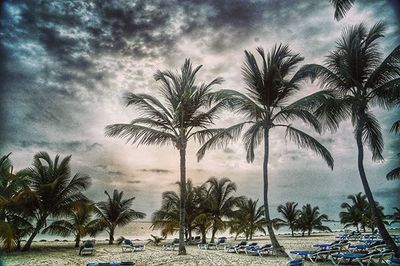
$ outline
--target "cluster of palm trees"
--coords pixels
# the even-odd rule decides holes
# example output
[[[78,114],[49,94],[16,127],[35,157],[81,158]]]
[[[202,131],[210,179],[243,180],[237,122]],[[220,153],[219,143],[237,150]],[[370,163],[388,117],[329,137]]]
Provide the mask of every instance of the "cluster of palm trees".
[[[347,197],[350,202],[343,202],[340,207],[345,210],[339,213],[340,220],[344,227],[355,227],[358,232],[361,228],[365,233],[368,227],[374,233],[376,226],[376,219],[372,212],[371,207],[365,195],[360,192],[354,195],[350,195]],[[384,207],[380,206],[378,202],[375,202],[375,205],[378,211],[379,215],[378,217],[386,224],[393,224],[399,222],[398,217],[398,213],[396,217],[396,212],[392,215],[384,215]],[[385,220],[392,220],[390,223]],[[397,210],[399,208],[394,208]]]
[[[298,203],[292,202],[287,202],[283,205],[278,205],[277,211],[282,214],[283,219],[277,218],[273,219],[273,223],[274,227],[278,229],[286,225],[291,231],[292,236],[294,236],[294,231],[301,231],[303,237],[307,231],[307,236],[310,236],[313,229],[321,231],[332,231],[329,227],[322,224],[323,222],[328,221],[328,216],[325,214],[321,214],[318,206],[313,207],[309,204],[304,205],[301,209],[297,209]]]
[[[256,49],[260,57],[260,63],[251,52],[245,50],[245,61],[242,68],[242,75],[246,85],[246,93],[235,90],[224,90],[212,91],[213,87],[222,83],[223,79],[217,78],[209,83],[196,84],[195,76],[202,66],[193,69],[190,61],[186,60],[180,72],[158,71],[154,76],[160,83],[159,98],[148,94],[129,93],[124,96],[127,106],[133,106],[139,109],[140,117],[127,124],[115,124],[107,126],[105,131],[107,136],[126,138],[130,142],[146,145],[162,145],[173,144],[180,153],[180,195],[183,200],[179,201],[180,241],[179,254],[186,254],[184,243],[187,203],[186,170],[186,149],[191,138],[202,145],[196,154],[199,160],[204,156],[207,150],[221,148],[240,137],[243,129],[248,128],[243,135],[243,142],[247,153],[246,160],[253,163],[256,147],[263,143],[264,153],[263,171],[264,193],[263,201],[265,220],[270,238],[276,254],[285,254],[275,236],[269,211],[268,196],[268,184],[269,140],[273,130],[279,128],[286,129],[286,136],[301,148],[310,149],[323,158],[331,169],[334,164],[333,157],[327,149],[313,137],[292,124],[294,120],[300,120],[319,135],[326,129],[333,131],[337,130],[341,122],[350,119],[354,128],[358,154],[358,169],[367,199],[371,206],[371,211],[376,220],[376,225],[388,246],[399,255],[399,250],[388,233],[382,221],[364,170],[364,148],[365,144],[371,151],[373,160],[382,160],[383,138],[379,123],[372,111],[372,107],[378,106],[387,109],[399,106],[400,90],[400,46],[397,47],[384,59],[379,47],[379,41],[383,36],[385,25],[377,22],[370,30],[363,24],[346,28],[335,49],[326,58],[324,65],[311,64],[302,66],[297,72],[293,73],[297,66],[303,61],[303,57],[291,51],[287,45],[276,45],[266,54],[262,48]],[[227,109],[235,114],[243,116],[243,122],[226,128],[216,128],[214,122],[220,112]],[[321,91],[288,103],[302,87],[301,83],[308,79],[320,81]]]
[[[264,215],[264,206],[258,206],[258,201],[244,196],[236,196],[232,194],[236,191],[236,185],[227,178],[216,179],[215,177],[208,179],[205,183],[194,187],[191,180],[188,180],[186,184],[186,202],[185,219],[186,223],[184,227],[185,237],[185,242],[190,243],[193,239],[193,231],[201,235],[201,243],[207,243],[206,235],[210,234],[210,242],[214,242],[215,238],[215,234],[219,231],[226,232],[228,229],[230,234],[234,234],[236,239],[239,235],[243,235],[247,240],[252,239],[257,231],[266,235],[265,228],[267,224]],[[292,230],[299,230],[310,235],[313,229],[330,231],[329,227],[323,226],[322,222],[328,219],[327,215],[319,213],[319,207],[313,207],[309,204],[303,206],[302,210],[296,210],[297,203],[288,202],[285,206],[280,205],[277,210],[282,213],[286,220],[278,219],[273,220],[274,227],[278,229],[283,226],[289,226]],[[180,197],[175,191],[167,191],[162,194],[162,205],[160,209],[155,212],[152,217],[152,225],[154,229],[161,229],[161,233],[163,237],[173,234],[179,230],[179,215]],[[292,220],[290,212],[293,212],[294,221]]]
[[[115,190],[112,197],[105,191],[108,198],[105,202],[92,203],[84,194],[90,184],[90,177],[79,173],[72,175],[70,165],[71,155],[62,159],[58,154],[53,161],[47,152],[40,152],[34,155],[32,166],[15,173],[9,155],[0,158],[0,240],[3,244],[5,250],[21,249],[21,239],[28,238],[21,250],[25,251],[29,250],[36,236],[40,233],[45,233],[65,236],[74,235],[76,248],[82,238],[88,235],[93,236],[104,230],[108,231],[110,237],[109,244],[113,243],[115,227],[125,225],[136,218],[144,218],[145,214],[131,209],[133,198],[123,199],[123,193]]]

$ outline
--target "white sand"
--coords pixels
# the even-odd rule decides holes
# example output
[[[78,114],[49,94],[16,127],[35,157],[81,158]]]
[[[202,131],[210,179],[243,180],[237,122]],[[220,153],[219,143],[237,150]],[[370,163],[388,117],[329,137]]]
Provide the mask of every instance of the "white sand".
[[[7,266],[34,265],[85,265],[89,262],[94,262],[133,261],[138,265],[184,265],[188,266],[193,265],[284,265],[289,260],[286,258],[270,256],[265,257],[249,256],[243,254],[227,253],[221,250],[201,250],[194,246],[187,246],[187,256],[178,256],[176,251],[165,251],[160,247],[150,245],[146,245],[146,251],[137,251],[133,253],[122,253],[120,248],[117,244],[109,245],[104,242],[97,241],[95,254],[90,256],[77,256],[78,249],[75,249],[73,242],[37,242],[33,243],[31,252],[20,252],[8,254],[4,256],[3,260]],[[328,243],[335,240],[335,234],[317,234],[310,237],[300,237],[278,236],[281,245],[285,247],[286,251],[302,249],[310,249],[312,244],[317,243]],[[252,240],[261,244],[270,242],[268,238],[260,238]],[[320,264],[313,265],[331,265],[331,263]]]

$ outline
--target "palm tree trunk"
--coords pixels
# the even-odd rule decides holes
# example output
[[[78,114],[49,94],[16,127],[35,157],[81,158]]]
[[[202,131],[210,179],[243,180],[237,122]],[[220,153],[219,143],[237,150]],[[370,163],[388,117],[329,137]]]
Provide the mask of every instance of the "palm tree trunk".
[[[114,234],[115,228],[111,227],[113,228],[110,228],[109,237],[109,245],[112,245],[114,241]]]
[[[268,172],[269,150],[269,128],[264,128],[264,156],[263,169],[264,191],[264,206],[265,216],[267,224],[267,227],[269,235],[273,248],[273,252],[277,255],[282,255],[287,256],[287,255],[284,251],[282,245],[281,247],[276,237],[273,229],[269,211],[268,194]]]
[[[362,137],[362,129],[358,129],[356,133],[356,139],[358,151],[358,168],[363,187],[369,203],[371,207],[373,218],[375,218],[376,224],[379,230],[380,234],[382,238],[386,244],[396,255],[396,256],[400,256],[400,251],[396,244],[390,236],[386,228],[385,227],[376,207],[374,198],[369,185],[365,172],[363,164],[363,159],[364,155]]]
[[[210,242],[213,243],[214,243],[215,235],[217,230],[215,224],[212,229],[212,234]]]
[[[206,228],[204,227],[201,228],[202,242],[201,240],[202,244],[206,244]]]
[[[24,246],[22,250],[23,251],[29,251],[33,240],[42,228],[46,220],[46,217],[41,217],[43,218],[40,218],[33,232]]]
[[[292,238],[294,235],[294,231],[292,226],[291,228],[291,232]]]
[[[75,248],[78,248],[80,243],[80,235],[78,234],[75,239]]]
[[[179,238],[179,255],[186,255],[186,251],[184,242],[185,212],[186,187],[186,142],[183,144],[182,142],[180,149],[179,148],[180,154],[180,200],[180,217]]]

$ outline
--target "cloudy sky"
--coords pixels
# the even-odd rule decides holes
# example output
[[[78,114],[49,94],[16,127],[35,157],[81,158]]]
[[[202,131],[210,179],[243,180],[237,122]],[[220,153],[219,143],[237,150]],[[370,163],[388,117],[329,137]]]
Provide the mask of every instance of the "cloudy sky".
[[[103,191],[117,188],[137,197],[134,208],[150,214],[159,207],[162,191],[176,189],[175,183],[179,178],[179,153],[171,147],[137,147],[119,139],[105,138],[104,127],[109,124],[129,121],[136,117],[136,110],[124,107],[121,98],[125,91],[156,93],[157,85],[152,76],[157,70],[178,69],[186,58],[191,58],[195,65],[204,65],[197,80],[208,81],[219,76],[226,80],[219,88],[244,90],[240,72],[245,50],[255,51],[258,46],[269,49],[276,43],[288,43],[292,50],[305,57],[304,63],[322,63],[326,55],[332,50],[344,27],[363,22],[370,26],[382,19],[389,26],[381,47],[386,55],[400,42],[400,7],[395,0],[360,0],[342,21],[338,22],[333,19],[333,10],[328,1],[260,0],[170,0],[138,0],[130,1],[2,1],[0,23],[0,80],[1,154],[13,152],[11,158],[16,168],[21,169],[30,165],[34,154],[39,151],[47,151],[51,154],[72,155],[73,170],[90,175],[93,183],[88,193],[94,200],[104,199]],[[270,198],[273,208],[289,200],[319,205],[324,212],[335,219],[346,196],[363,190],[357,173],[355,144],[350,123],[344,123],[337,133],[318,136],[336,159],[333,172],[311,152],[301,150],[284,138],[279,130],[272,131],[270,168],[271,189]],[[230,178],[238,184],[238,194],[261,199],[262,187],[262,150],[257,150],[254,164],[247,164],[243,145],[239,142],[222,150],[209,152],[199,164],[195,158],[196,144],[191,142],[188,152],[188,176],[198,185],[212,176]],[[376,113],[381,123],[385,139],[385,162],[372,164],[369,153],[365,163],[372,189],[378,201],[388,209],[399,205],[400,182],[386,180],[385,175],[394,164],[399,145],[399,139],[387,132],[397,117],[395,111],[388,112],[377,109]],[[226,113],[216,122],[218,126],[226,126],[241,120]],[[319,90],[315,84],[305,83],[298,96],[303,96]]]

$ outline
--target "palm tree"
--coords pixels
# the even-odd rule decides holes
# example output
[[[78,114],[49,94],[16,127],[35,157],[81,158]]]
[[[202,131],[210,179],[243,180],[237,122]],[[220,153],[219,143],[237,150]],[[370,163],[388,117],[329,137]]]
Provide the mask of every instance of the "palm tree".
[[[10,251],[15,248],[19,251],[22,238],[32,232],[33,227],[31,223],[29,213],[25,212],[23,207],[26,201],[25,198],[26,180],[19,173],[13,174],[13,167],[9,158],[10,154],[1,157],[0,162],[0,239],[3,244],[5,250]]]
[[[366,198],[367,197],[360,192],[354,195],[349,195],[347,198],[352,202],[344,202],[341,204],[341,208],[346,209],[338,214],[342,224],[345,224],[345,227],[354,226],[356,227],[357,231],[359,231],[359,223],[365,232],[365,223],[363,223],[363,217],[369,208],[369,204]]]
[[[270,130],[276,128],[285,128],[287,136],[301,148],[311,149],[323,158],[332,169],[333,167],[333,158],[327,149],[314,138],[303,131],[292,126],[289,122],[296,119],[300,119],[305,123],[310,125],[320,134],[321,127],[319,122],[312,113],[311,109],[317,106],[320,100],[330,96],[327,92],[319,92],[300,99],[288,105],[288,101],[299,88],[300,82],[307,76],[296,73],[290,78],[288,77],[296,67],[304,59],[298,54],[293,54],[287,45],[274,45],[272,50],[265,55],[264,51],[261,47],[257,49],[262,61],[260,69],[255,58],[250,52],[245,51],[246,59],[241,73],[247,86],[247,94],[232,90],[220,90],[215,98],[227,100],[236,113],[245,115],[246,121],[233,126],[210,138],[201,148],[198,153],[198,160],[203,157],[207,149],[221,147],[221,142],[225,144],[238,136],[246,123],[251,125],[244,134],[243,139],[247,153],[247,162],[254,162],[255,148],[264,141],[263,179],[264,183],[264,208],[268,231],[275,253],[286,255],[279,243],[273,231],[269,210],[268,195],[268,176]]]
[[[215,235],[218,230],[223,230],[225,227],[225,223],[222,218],[227,218],[232,217],[233,213],[233,209],[238,202],[244,198],[240,197],[236,197],[232,195],[237,189],[237,185],[228,178],[224,178],[218,179],[214,177],[208,179],[206,183],[208,186],[208,199],[209,213],[210,211],[212,221],[211,242],[214,242]]]
[[[302,235],[303,237],[306,231],[308,232],[308,236],[310,236],[313,229],[324,231],[330,231],[332,230],[328,227],[323,225],[322,222],[328,220],[328,216],[325,214],[320,214],[318,206],[314,207],[313,207],[309,204],[307,204],[303,206],[298,219],[296,223],[296,227],[302,231]]]
[[[283,218],[283,219],[278,218],[274,219],[274,227],[278,229],[283,226],[288,226],[291,231],[292,236],[294,236],[295,224],[298,218],[301,211],[297,209],[298,203],[292,202],[286,202],[285,205],[280,205],[277,207],[277,211],[282,214]]]
[[[335,9],[334,17],[337,21],[341,20],[352,7],[354,4],[355,0],[330,0],[331,3]]]
[[[33,162],[33,166],[24,170],[22,174],[26,176],[31,191],[34,195],[36,202],[34,202],[34,217],[35,225],[32,233],[23,248],[24,251],[29,250],[32,242],[35,237],[45,225],[49,216],[56,218],[68,215],[71,208],[76,202],[83,201],[87,201],[87,198],[81,193],[87,189],[90,183],[90,177],[78,174],[71,176],[70,161],[72,156],[68,156],[61,160],[59,155],[56,155],[54,161],[50,157],[48,153],[44,152],[40,152],[34,155]]]
[[[375,205],[375,201],[364,168],[364,143],[372,152],[373,161],[383,160],[382,154],[384,143],[379,122],[370,109],[375,106],[391,108],[397,104],[400,97],[400,44],[383,60],[378,41],[382,37],[386,27],[380,21],[369,30],[362,24],[346,28],[341,39],[337,43],[336,50],[326,57],[325,66],[314,64],[304,66],[300,72],[309,74],[312,80],[318,77],[325,89],[333,91],[337,96],[326,100],[314,113],[333,130],[337,129],[341,121],[351,118],[354,130],[358,153],[358,169],[365,193],[370,204],[375,218],[379,216],[378,210]],[[377,226],[384,241],[399,257],[400,251],[387,231],[382,220],[377,219]]]
[[[170,71],[157,71],[154,76],[155,80],[160,82],[160,100],[148,94],[141,94],[129,93],[124,96],[127,106],[133,105],[140,110],[141,117],[133,120],[130,124],[115,124],[107,126],[105,130],[105,136],[125,138],[133,143],[137,143],[141,145],[161,145],[173,144],[179,150],[180,158],[180,190],[181,198],[186,199],[186,194],[185,188],[186,180],[186,150],[188,141],[192,139],[201,143],[203,143],[207,137],[220,133],[222,129],[206,129],[212,125],[214,120],[220,111],[226,107],[223,101],[216,102],[212,101],[214,93],[211,90],[214,85],[221,84],[223,80],[221,78],[217,78],[207,84],[196,85],[196,75],[202,66],[199,66],[193,69],[190,60],[187,59],[181,69],[181,73],[174,73]],[[184,255],[186,252],[184,244],[185,208],[185,202],[181,200],[180,207],[179,254]]]
[[[266,234],[264,227],[266,226],[266,222],[264,218],[264,214],[263,205],[257,208],[258,200],[246,199],[240,199],[236,205],[238,209],[234,211],[232,222],[233,225],[238,225],[233,228],[236,234],[244,233],[247,241],[249,239],[251,240],[256,232],[263,232],[261,233]]]
[[[393,169],[388,173],[387,172],[386,178],[389,180],[400,179],[400,167],[397,167]],[[395,132],[393,133],[398,134],[400,131],[400,120],[397,120],[392,126],[390,130],[390,132]],[[399,153],[396,155],[400,157],[400,153]]]
[[[103,192],[107,195],[107,199],[108,200],[96,203],[94,211],[99,218],[94,221],[96,228],[105,228],[109,235],[109,245],[113,244],[114,240],[114,235],[116,227],[121,227],[126,225],[132,221],[136,219],[142,219],[146,216],[145,213],[139,212],[131,209],[132,204],[135,197],[132,197],[127,199],[123,199],[123,191],[119,192],[119,191],[115,189],[112,196],[106,191]]]
[[[391,220],[390,225],[392,225],[396,223],[400,223],[400,208],[395,207],[394,209],[395,211],[391,216],[390,214],[389,218],[392,219],[392,222]]]
[[[58,235],[65,237],[73,234],[75,237],[75,247],[79,247],[80,240],[87,235],[95,236],[95,233],[101,228],[97,228],[96,221],[92,219],[93,209],[93,205],[87,202],[78,202],[73,205],[68,215],[69,219],[62,220],[58,220],[53,222],[47,227],[43,231],[43,233],[46,233]]]

